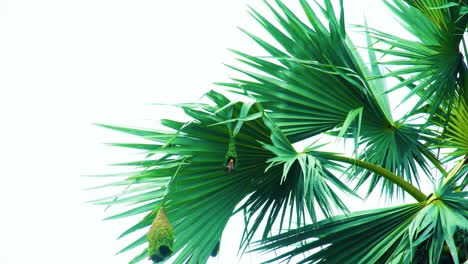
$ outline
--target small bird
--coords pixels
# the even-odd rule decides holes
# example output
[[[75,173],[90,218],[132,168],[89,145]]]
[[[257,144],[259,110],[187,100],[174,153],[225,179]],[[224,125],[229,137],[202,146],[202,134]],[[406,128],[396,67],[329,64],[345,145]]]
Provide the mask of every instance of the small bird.
[[[229,173],[231,173],[231,171],[235,170],[235,159],[234,157],[230,157],[227,159],[227,163],[226,166],[228,170]]]

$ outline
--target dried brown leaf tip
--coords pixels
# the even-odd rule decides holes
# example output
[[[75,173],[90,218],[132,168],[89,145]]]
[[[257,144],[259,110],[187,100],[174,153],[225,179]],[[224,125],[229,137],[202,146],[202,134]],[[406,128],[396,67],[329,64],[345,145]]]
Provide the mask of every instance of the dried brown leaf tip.
[[[165,208],[161,207],[158,212],[148,232],[147,237],[149,245],[148,249],[149,253],[149,258],[154,262],[161,262],[172,254],[173,250],[174,235],[173,230],[166,215]]]

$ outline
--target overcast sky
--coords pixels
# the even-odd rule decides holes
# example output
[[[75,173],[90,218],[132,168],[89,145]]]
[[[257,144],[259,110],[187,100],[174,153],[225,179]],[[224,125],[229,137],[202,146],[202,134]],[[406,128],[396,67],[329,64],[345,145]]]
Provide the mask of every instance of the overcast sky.
[[[259,49],[236,28],[240,26],[259,34],[260,29],[247,14],[247,2],[261,10],[263,6],[260,0],[203,0],[195,1],[141,0],[137,1],[101,0],[42,0],[0,0],[0,121],[1,186],[0,195],[0,264],[42,263],[46,264],[127,263],[137,252],[115,256],[113,255],[131,240],[116,241],[117,236],[137,219],[100,221],[119,209],[104,212],[104,208],[85,203],[106,193],[82,191],[84,188],[104,183],[98,180],[79,177],[84,174],[96,174],[116,171],[106,165],[112,162],[134,160],[137,154],[129,150],[106,147],[102,143],[128,139],[123,135],[92,126],[94,122],[153,127],[160,118],[181,116],[171,108],[149,105],[155,103],[195,102],[204,93],[214,88],[213,82],[227,80],[232,73],[221,63],[233,61],[227,47],[255,54]],[[361,23],[364,10],[370,25],[392,31],[394,25],[380,3],[374,0],[346,0],[345,4],[349,23]],[[212,263],[235,263],[236,247],[223,240],[221,256]],[[245,263],[257,263],[255,256],[247,256],[238,262]],[[239,232],[227,232],[227,240],[235,242]],[[228,230],[236,230],[234,221]]]

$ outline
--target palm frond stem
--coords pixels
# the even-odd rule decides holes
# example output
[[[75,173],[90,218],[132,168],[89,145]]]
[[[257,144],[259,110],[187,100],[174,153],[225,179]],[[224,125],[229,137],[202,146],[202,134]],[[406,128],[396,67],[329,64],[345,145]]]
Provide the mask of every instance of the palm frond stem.
[[[375,173],[391,181],[400,187],[414,198],[419,202],[423,202],[427,199],[427,195],[426,195],[417,188],[405,180],[401,177],[388,170],[387,170],[380,166],[365,161],[337,155],[330,153],[320,153],[319,155],[324,158],[331,160],[342,162],[360,167],[366,169]]]
[[[460,171],[460,170],[465,164],[465,159],[461,159],[458,164],[448,173],[447,177],[445,177],[444,181],[443,185],[444,184]]]

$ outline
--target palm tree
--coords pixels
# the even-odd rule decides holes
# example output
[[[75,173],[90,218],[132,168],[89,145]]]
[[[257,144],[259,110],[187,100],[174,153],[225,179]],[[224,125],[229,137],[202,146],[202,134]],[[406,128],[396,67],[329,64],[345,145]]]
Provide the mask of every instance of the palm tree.
[[[99,124],[104,127],[138,136],[147,143],[119,143],[111,145],[143,150],[147,155],[144,160],[120,164],[138,167],[134,173],[117,175],[111,186],[126,186],[125,190],[113,196],[96,200],[100,205],[127,204],[129,209],[108,218],[113,219],[144,214],[140,221],[123,232],[120,237],[136,232],[141,234],[140,238],[132,242],[120,252],[140,247],[143,251],[129,262],[134,263],[149,258],[156,262],[169,260],[175,263],[206,263],[211,254],[216,256],[223,231],[229,219],[238,213],[243,215],[245,227],[239,249],[264,252],[277,251],[267,262],[322,263],[463,263],[468,258],[468,177],[468,70],[466,62],[467,51],[464,36],[468,20],[468,5],[466,0],[383,0],[413,38],[407,39],[370,28],[366,25],[357,27],[366,37],[365,57],[349,39],[345,27],[343,0],[333,6],[330,0],[324,0],[322,4],[299,0],[302,14],[297,14],[280,1],[273,3],[266,2],[274,21],[251,9],[251,15],[275,41],[266,41],[246,31],[248,36],[265,50],[270,56],[254,56],[235,50],[241,65],[230,67],[244,76],[219,85],[224,87],[223,92],[210,91],[205,94],[205,102],[178,105],[191,119],[187,122],[166,119],[161,121],[166,130],[147,130]],[[377,194],[388,202],[404,198],[404,204],[372,210],[349,212],[345,199],[363,188],[367,188],[364,195]],[[413,107],[401,118],[395,120],[388,100],[396,90],[407,91],[407,96],[397,103],[414,100]],[[353,145],[348,154],[323,151],[324,143],[341,138]],[[434,184],[434,193],[422,193],[420,183]],[[312,143],[299,152],[294,145],[305,140]],[[238,101],[227,98],[233,93],[244,99]],[[396,81],[394,86],[386,87],[387,79]]]

